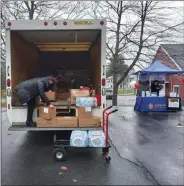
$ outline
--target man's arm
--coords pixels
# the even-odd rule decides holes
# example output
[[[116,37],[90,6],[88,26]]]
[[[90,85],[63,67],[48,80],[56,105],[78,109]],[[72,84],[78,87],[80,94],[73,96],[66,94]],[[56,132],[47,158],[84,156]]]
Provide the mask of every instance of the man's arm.
[[[50,104],[50,102],[45,93],[44,86],[44,82],[40,81],[38,81],[38,88],[40,96],[43,102],[46,103],[47,106],[51,105]]]

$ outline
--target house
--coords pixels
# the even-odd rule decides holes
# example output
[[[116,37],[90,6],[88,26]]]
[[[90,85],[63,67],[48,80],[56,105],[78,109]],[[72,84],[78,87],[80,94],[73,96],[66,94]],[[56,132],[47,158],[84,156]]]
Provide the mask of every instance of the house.
[[[161,62],[162,63],[171,68],[175,69],[184,70],[184,44],[161,44],[158,49],[156,53],[155,57],[153,61],[160,60]],[[184,84],[182,81],[183,78],[184,80],[184,75],[167,75],[166,80],[167,78],[168,83],[166,87],[166,95],[169,96],[170,92],[174,92],[178,94],[184,102]]]

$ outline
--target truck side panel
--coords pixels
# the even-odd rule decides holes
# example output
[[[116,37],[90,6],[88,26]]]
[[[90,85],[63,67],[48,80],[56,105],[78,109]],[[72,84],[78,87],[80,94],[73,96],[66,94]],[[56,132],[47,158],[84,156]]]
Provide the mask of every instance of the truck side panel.
[[[10,80],[10,81],[11,83],[11,47],[10,36],[10,31],[8,28],[6,31],[6,81],[9,80]],[[10,82],[10,84],[9,88],[7,85],[7,95],[6,97],[7,101],[6,99],[7,103],[7,115],[9,119],[10,123],[12,123],[12,109],[11,100],[12,88],[11,84]]]

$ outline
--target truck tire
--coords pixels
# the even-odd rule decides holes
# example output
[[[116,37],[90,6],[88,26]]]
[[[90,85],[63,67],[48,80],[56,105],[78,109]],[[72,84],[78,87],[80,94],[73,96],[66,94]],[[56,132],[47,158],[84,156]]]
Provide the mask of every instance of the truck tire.
[[[68,154],[64,148],[56,148],[55,150],[54,148],[53,154],[53,158],[57,161],[66,161],[68,157]]]

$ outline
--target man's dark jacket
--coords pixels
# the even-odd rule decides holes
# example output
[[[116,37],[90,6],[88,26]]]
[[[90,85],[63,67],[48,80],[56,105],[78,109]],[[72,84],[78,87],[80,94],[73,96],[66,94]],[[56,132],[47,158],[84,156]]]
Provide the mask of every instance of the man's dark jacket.
[[[40,96],[43,102],[47,104],[48,106],[50,103],[50,102],[45,94],[45,92],[52,89],[51,85],[50,87],[48,81],[48,77],[44,77],[42,78],[36,78],[28,80],[22,82],[18,85],[16,87],[17,94],[19,98],[19,100],[22,104],[26,103],[32,99],[37,98],[35,97]]]

